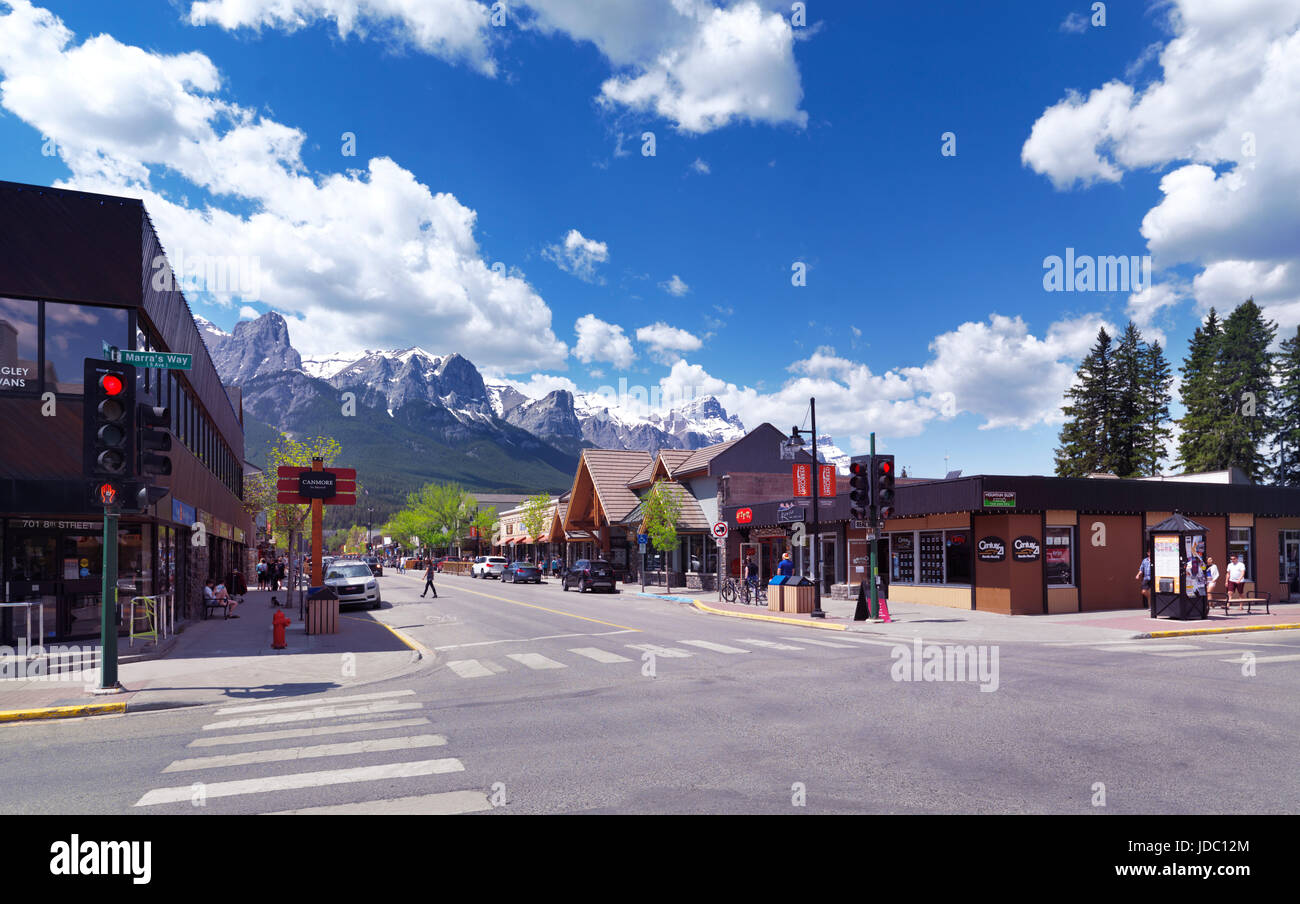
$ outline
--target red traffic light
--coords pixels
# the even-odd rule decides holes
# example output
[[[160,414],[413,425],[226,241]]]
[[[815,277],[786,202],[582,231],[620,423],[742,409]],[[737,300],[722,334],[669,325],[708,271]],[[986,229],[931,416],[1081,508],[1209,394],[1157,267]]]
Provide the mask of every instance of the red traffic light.
[[[113,374],[105,374],[100,377],[99,383],[107,396],[116,396],[121,394],[124,388],[121,378]]]
[[[883,460],[879,465],[880,473],[887,475],[892,473],[892,462],[888,460]]]
[[[98,498],[101,504],[106,505],[112,505],[116,503],[118,496],[118,490],[116,486],[110,483],[105,483],[98,486],[96,492]]]
[[[854,475],[861,475],[867,473],[867,466],[865,462],[853,461],[850,466],[850,472]]]

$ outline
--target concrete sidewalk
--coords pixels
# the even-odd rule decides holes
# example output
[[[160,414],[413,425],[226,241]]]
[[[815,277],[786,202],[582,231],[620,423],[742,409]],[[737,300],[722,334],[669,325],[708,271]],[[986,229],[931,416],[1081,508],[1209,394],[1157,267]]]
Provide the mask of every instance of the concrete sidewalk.
[[[1010,615],[900,602],[887,603],[892,622],[854,622],[856,600],[822,599],[825,619],[814,619],[806,614],[771,612],[766,607],[722,602],[713,594],[697,594],[691,597],[694,607],[714,615],[796,624],[830,630],[841,630],[909,640],[919,637],[926,640],[1050,643],[1105,643],[1152,637],[1300,628],[1300,603],[1273,604],[1272,613],[1240,614],[1235,609],[1227,617],[1220,610],[1205,620],[1178,621],[1167,618],[1151,619],[1146,609],[1047,615]],[[674,594],[659,597],[679,603],[680,595]]]
[[[387,680],[428,666],[416,650],[421,646],[380,622],[366,610],[346,609],[340,613],[338,635],[307,635],[297,607],[282,609],[293,622],[286,628],[287,650],[271,649],[273,609],[268,602],[274,594],[282,603],[288,594],[250,591],[232,619],[214,618],[182,625],[182,632],[164,641],[160,648],[139,644],[129,654],[123,641],[118,677],[126,692],[99,696],[89,691],[99,683],[98,644],[77,644],[83,650],[94,647],[94,670],[33,676],[23,660],[7,660],[0,668],[5,675],[21,674],[0,680],[0,722],[173,708],[313,694]]]

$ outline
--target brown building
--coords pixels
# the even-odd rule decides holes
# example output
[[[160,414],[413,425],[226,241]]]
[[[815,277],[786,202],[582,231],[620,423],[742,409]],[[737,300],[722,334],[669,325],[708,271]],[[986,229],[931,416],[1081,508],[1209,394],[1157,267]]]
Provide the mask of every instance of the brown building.
[[[86,358],[103,358],[106,347],[191,354],[191,370],[137,369],[136,402],[167,408],[170,419],[172,474],[151,480],[168,492],[146,512],[121,515],[118,540],[119,576],[133,586],[121,596],[155,595],[174,605],[177,619],[200,616],[203,581],[210,576],[226,580],[233,570],[247,571],[246,552],[254,528],[241,503],[244,448],[242,406],[220,381],[182,294],[158,277],[165,259],[161,243],[140,200],[0,182],[0,417],[5,441],[0,444],[0,582],[8,602],[37,602],[44,615],[46,641],[98,635],[103,510],[92,505],[91,480],[83,476],[82,446],[83,364]],[[0,642],[11,642],[22,629],[9,609],[0,621]]]

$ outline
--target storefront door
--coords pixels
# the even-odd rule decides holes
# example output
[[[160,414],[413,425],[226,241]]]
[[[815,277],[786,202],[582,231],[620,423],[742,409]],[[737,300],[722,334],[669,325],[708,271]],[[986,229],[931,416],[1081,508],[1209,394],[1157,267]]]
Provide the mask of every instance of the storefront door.
[[[829,594],[836,579],[837,567],[836,538],[834,534],[821,536],[821,543],[819,551],[818,566],[821,576],[823,593]]]
[[[1292,531],[1285,531],[1282,537],[1282,558],[1281,577],[1285,592],[1289,592],[1292,597],[1300,593],[1300,532]]]

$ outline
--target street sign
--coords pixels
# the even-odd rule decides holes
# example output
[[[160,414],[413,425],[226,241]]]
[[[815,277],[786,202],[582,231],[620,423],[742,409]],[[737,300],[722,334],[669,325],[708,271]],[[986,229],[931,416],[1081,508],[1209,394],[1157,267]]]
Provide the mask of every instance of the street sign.
[[[738,524],[748,524],[752,522],[753,518],[753,512],[751,508],[744,508],[738,509],[735,516]]]
[[[187,371],[192,369],[192,355],[187,353],[177,353],[120,349],[105,342],[101,342],[102,350],[105,359],[116,362],[130,364],[140,367],[183,370]]]
[[[637,541],[639,545],[643,546],[648,543],[649,539],[648,534],[642,533],[637,533]]]
[[[723,521],[718,521],[713,524],[712,529],[712,533],[715,538],[721,540],[726,538],[728,534],[728,525]]]
[[[298,481],[298,494],[310,498],[316,498],[328,500],[336,495],[336,475],[329,471],[305,471],[300,473]]]
[[[641,555],[647,552],[647,542],[640,542],[638,545],[638,550]]]

